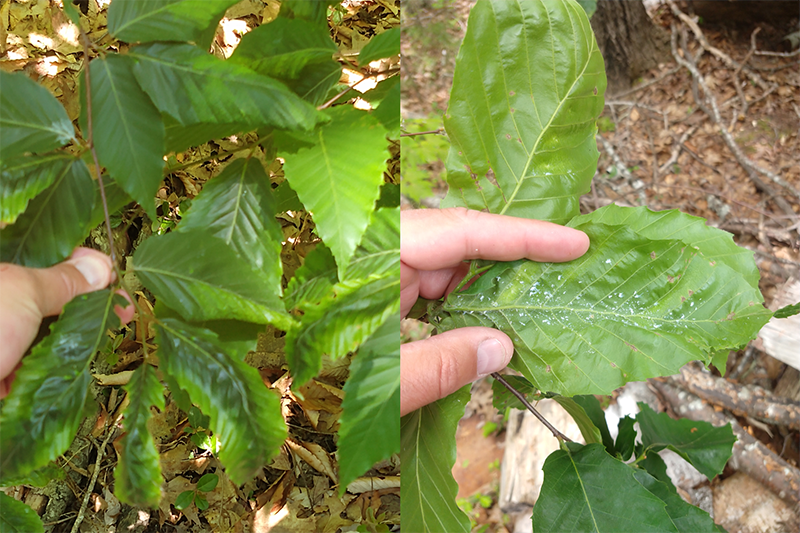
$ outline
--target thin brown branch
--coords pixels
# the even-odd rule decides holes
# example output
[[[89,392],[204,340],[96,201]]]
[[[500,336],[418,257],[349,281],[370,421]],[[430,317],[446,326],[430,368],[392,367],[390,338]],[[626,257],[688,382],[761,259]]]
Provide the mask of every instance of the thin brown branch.
[[[644,89],[663,80],[679,71],[681,67],[676,67],[667,71],[661,75],[655,78],[630,89],[614,95],[608,95],[607,98],[610,99],[617,99],[634,93]]]
[[[518,391],[499,374],[495,372],[490,375],[499,382],[511,392],[552,434],[556,438],[561,441],[572,442],[569,438],[562,433],[541,415],[528,401],[523,394]]]
[[[442,134],[444,129],[440,128],[436,130],[435,130],[420,132],[404,133],[399,136],[403,137],[409,137],[426,135],[435,134]]]
[[[101,468],[101,464],[105,454],[105,449],[111,438],[116,433],[115,428],[113,424],[106,428],[108,432],[102,443],[97,450],[97,456],[92,475],[89,485],[87,485],[82,503],[76,519],[70,533],[77,533],[82,522],[88,505],[88,502],[95,486]]]

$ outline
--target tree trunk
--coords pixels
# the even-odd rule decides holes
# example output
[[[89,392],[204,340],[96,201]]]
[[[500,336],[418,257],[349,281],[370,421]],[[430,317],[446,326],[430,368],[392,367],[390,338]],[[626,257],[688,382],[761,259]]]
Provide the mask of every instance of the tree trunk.
[[[607,94],[615,94],[630,88],[632,81],[640,77],[648,70],[669,59],[669,38],[661,27],[655,25],[647,14],[642,1],[620,1],[600,0],[597,4],[597,9],[591,19],[591,24],[596,36],[598,44],[604,57],[608,82]]]

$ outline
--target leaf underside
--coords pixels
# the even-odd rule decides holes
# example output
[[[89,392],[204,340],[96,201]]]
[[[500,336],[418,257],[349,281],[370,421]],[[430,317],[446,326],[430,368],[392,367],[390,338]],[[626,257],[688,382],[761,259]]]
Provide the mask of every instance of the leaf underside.
[[[54,153],[48,155],[38,156],[23,156],[9,160],[2,160],[0,171],[0,222],[7,223],[14,223],[19,215],[25,211],[30,200],[43,191],[53,183],[58,175],[63,172],[72,158],[68,154]]]

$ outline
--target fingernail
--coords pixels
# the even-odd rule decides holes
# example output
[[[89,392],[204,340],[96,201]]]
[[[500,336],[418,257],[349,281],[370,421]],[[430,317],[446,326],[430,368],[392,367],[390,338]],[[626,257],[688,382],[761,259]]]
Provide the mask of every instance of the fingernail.
[[[502,343],[496,339],[489,339],[484,341],[478,346],[477,353],[477,372],[479,376],[484,376],[501,370],[508,364],[508,357],[505,349]]]
[[[93,255],[88,255],[81,257],[75,258],[69,261],[83,276],[89,284],[96,289],[103,289],[109,278],[109,267],[103,259]]]

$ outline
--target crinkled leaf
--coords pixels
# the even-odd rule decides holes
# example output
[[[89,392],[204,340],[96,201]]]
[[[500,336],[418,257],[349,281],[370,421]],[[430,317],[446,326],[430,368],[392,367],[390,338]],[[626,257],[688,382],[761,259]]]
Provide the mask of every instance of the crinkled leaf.
[[[41,153],[60,147],[73,139],[74,129],[65,109],[47,89],[33,81],[23,72],[10,74],[0,69],[0,128],[3,132],[0,136],[0,159],[4,160],[28,152]]]
[[[400,54],[400,43],[401,32],[399,27],[395,27],[372,37],[365,47],[360,51],[358,59],[360,65],[366,65],[372,61],[389,57]]]
[[[400,451],[400,315],[393,315],[361,346],[350,366],[350,375],[344,388],[346,394],[342,406],[338,443],[339,460],[340,492],[344,491],[349,483],[365,472],[375,463]]]
[[[14,223],[18,216],[25,211],[29,201],[51,185],[58,175],[66,171],[68,164],[74,159],[66,153],[53,153],[40,156],[23,156],[0,161],[0,222],[7,223]]]
[[[779,319],[783,318],[787,318],[795,315],[800,314],[800,303],[792,305],[789,305],[779,309],[774,313],[773,317]]]
[[[218,176],[206,183],[178,228],[179,232],[205,229],[228,244],[247,262],[259,271],[276,293],[280,294],[281,288],[282,266],[280,256],[283,235],[280,225],[274,217],[276,213],[276,203],[271,191],[269,178],[260,162],[253,158],[236,160],[227,166]]]
[[[601,444],[592,444],[584,446],[574,443],[567,443],[561,449],[549,455],[544,464],[544,480],[539,497],[533,509],[533,529],[538,532],[626,532],[637,531],[660,532],[675,532],[674,526],[666,510],[666,504],[636,481],[634,468],[608,455]]]
[[[43,523],[37,513],[28,505],[5,494],[6,493],[0,492],[0,530],[4,533],[39,533],[44,531]]]
[[[281,414],[279,397],[264,386],[257,370],[228,355],[220,345],[217,335],[207,329],[191,326],[173,318],[166,318],[156,327],[161,370],[169,375],[187,392],[202,411],[210,417],[212,430],[222,443],[219,455],[228,475],[237,484],[242,484],[255,474],[278,450],[286,437],[286,428]]]
[[[666,504],[666,510],[674,526],[673,531],[680,532],[703,533],[725,533],[725,530],[716,525],[707,512],[695,506],[688,503],[680,496],[672,485],[661,482],[646,472],[638,469],[634,475],[641,485]]]
[[[287,287],[284,300],[287,309],[293,309],[300,306],[305,307],[319,302],[331,289],[338,281],[336,263],[329,249],[324,244],[320,243],[306,256],[303,265],[296,270]]]
[[[637,433],[634,427],[636,420],[628,416],[626,416],[620,420],[618,426],[618,434],[615,443],[615,450],[623,461],[627,461],[634,452],[635,440]]]
[[[133,73],[133,62],[127,55],[109,54],[105,58],[99,57],[90,62],[92,106],[93,141],[100,162],[108,171],[111,177],[134,199],[144,208],[152,220],[156,219],[154,198],[163,178],[164,126],[159,112],[137,83]],[[87,131],[87,112],[84,105],[81,116],[81,129]],[[82,91],[82,102],[86,97]]]
[[[52,185],[30,201],[27,210],[19,216],[14,224],[0,231],[0,260],[31,267],[48,267],[68,257],[89,232],[89,223],[95,199],[93,182],[85,163],[78,159],[73,159],[66,169],[57,175]]]
[[[186,320],[236,319],[263,324],[270,323],[281,329],[288,329],[292,322],[279,298],[278,289],[261,273],[239,258],[235,251],[221,239],[206,232],[196,231],[174,232],[148,239],[140,245],[133,257],[132,266],[140,280],[159,298],[168,306],[181,314]]]
[[[60,318],[52,327],[50,335],[35,347],[17,371],[15,381],[0,413],[0,481],[26,474],[53,461],[69,447],[86,412],[87,405],[91,400],[89,363],[96,352],[104,347],[108,340],[106,329],[112,326],[114,295],[109,289],[77,297],[66,305]]]
[[[519,371],[540,389],[565,395],[586,394],[607,394],[626,382],[675,373],[686,362],[697,359],[707,360],[710,350],[739,347],[755,336],[772,314],[761,305],[762,295],[738,273],[720,261],[708,260],[697,249],[679,240],[654,240],[638,235],[627,225],[611,226],[594,221],[602,215],[602,210],[577,218],[569,224],[589,234],[591,245],[584,257],[568,263],[548,264],[526,261],[495,264],[466,291],[449,295],[442,312],[449,315],[440,325],[440,331],[467,326],[490,326],[506,332],[515,343],[515,353],[510,366]],[[639,215],[647,218],[653,213],[640,210]]]
[[[457,59],[449,105],[445,118],[445,127],[452,143],[446,166],[450,190],[442,206],[461,206],[509,215],[564,223],[579,213],[578,197],[588,191],[598,160],[595,120],[602,111],[606,80],[603,61],[585,12],[574,2],[498,2],[480,0],[471,10],[466,34]]]
[[[370,215],[379,196],[386,160],[388,156],[383,130],[375,118],[368,114],[348,106],[341,106],[330,111],[331,122],[320,127],[315,134],[316,144],[312,147],[299,150],[296,154],[285,157],[284,169],[286,178],[308,211],[312,213],[318,234],[333,253],[336,259],[340,275],[344,272],[369,222]]]
[[[642,434],[642,443],[645,448],[651,448],[655,453],[666,447],[677,453],[710,479],[721,473],[732,453],[732,446],[737,441],[729,424],[717,428],[706,422],[686,419],[674,420],[665,413],[656,413],[644,403],[639,403],[641,411],[636,418]]]
[[[239,0],[116,0],[108,8],[108,30],[117,39],[127,42],[170,41],[191,41],[207,47],[209,28],[214,29],[227,9]]]
[[[170,115],[184,127],[203,123],[230,124],[248,124],[254,128],[268,126],[291,129],[311,129],[322,116],[313,106],[298,97],[280,82],[259,74],[246,67],[222,60],[193,45],[154,43],[133,48],[129,54],[136,60],[134,73],[139,83],[160,111]]]
[[[267,24],[262,25],[243,36],[230,61],[244,65],[259,73],[281,81],[301,97],[315,105],[322,104],[331,87],[337,83],[341,75],[341,65],[332,59],[337,50],[335,43],[331,40],[328,28],[300,19],[290,19],[281,17]]]
[[[406,415],[401,420],[401,460],[403,475],[401,486],[401,510],[404,530],[416,532],[465,533],[470,531],[470,520],[455,503],[458,487],[451,472],[456,460],[455,432],[470,397],[469,386],[465,386],[455,393]]]
[[[154,406],[161,410],[165,407],[163,387],[156,376],[156,370],[148,364],[144,364],[136,370],[125,388],[130,402],[125,412],[124,423],[125,432],[121,441],[121,452],[115,474],[115,494],[122,501],[133,506],[154,508],[158,505],[161,495],[160,487],[162,482],[159,454],[151,434],[147,427],[147,423],[151,416],[150,406]]]

